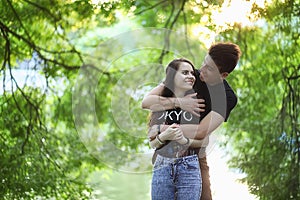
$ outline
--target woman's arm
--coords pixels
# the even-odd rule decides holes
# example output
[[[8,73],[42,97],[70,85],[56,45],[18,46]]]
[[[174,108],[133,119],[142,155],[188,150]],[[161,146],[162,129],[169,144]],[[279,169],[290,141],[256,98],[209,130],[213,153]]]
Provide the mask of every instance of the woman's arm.
[[[207,136],[207,138],[201,139],[203,140],[189,139],[187,146],[188,145],[189,147],[196,148],[205,147],[207,146],[209,141]],[[160,136],[157,135],[156,137],[149,142],[151,147],[154,149],[160,148],[160,147],[164,145],[165,141],[162,140]],[[188,141],[186,140],[188,139],[184,138],[185,141]],[[186,144],[186,142],[182,143],[185,144]]]
[[[183,132],[178,124],[173,124],[170,126],[168,126],[166,130],[159,134],[158,133],[161,125],[155,125],[149,128],[148,134],[150,146],[155,149],[160,147],[164,145],[167,140],[177,140],[180,144],[184,144],[194,148],[204,147],[208,145],[208,137],[200,140],[188,138],[184,136]]]
[[[165,131],[164,131],[159,134],[156,134],[156,136],[154,138],[150,139],[150,146],[153,148],[158,148],[162,146],[168,141],[174,140],[180,143],[181,144],[188,144],[189,141],[190,140],[185,137],[184,137],[183,133],[178,124],[173,124],[169,126],[168,127]],[[159,130],[158,128],[157,130]]]
[[[164,143],[156,137],[152,140],[151,139],[149,143],[151,147],[151,148],[156,149],[157,149],[164,145]]]

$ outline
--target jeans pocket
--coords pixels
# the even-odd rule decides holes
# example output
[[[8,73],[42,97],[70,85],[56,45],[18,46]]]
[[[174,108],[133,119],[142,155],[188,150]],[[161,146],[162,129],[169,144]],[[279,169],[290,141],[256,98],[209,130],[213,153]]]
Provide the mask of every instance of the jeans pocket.
[[[161,157],[158,156],[155,161],[153,167],[154,170],[156,170],[162,167],[163,163],[163,159],[162,161]]]
[[[189,161],[185,162],[185,166],[187,170],[200,170],[199,164],[198,160],[192,160],[194,161]]]

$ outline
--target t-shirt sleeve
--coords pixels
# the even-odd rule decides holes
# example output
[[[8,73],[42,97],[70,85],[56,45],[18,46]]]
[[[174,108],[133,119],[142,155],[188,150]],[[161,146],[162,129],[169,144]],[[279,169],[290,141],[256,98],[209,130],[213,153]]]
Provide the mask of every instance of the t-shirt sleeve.
[[[216,86],[210,87],[209,86],[209,90],[211,101],[211,110],[216,112],[220,114],[220,115],[224,117],[224,121],[226,122],[229,116],[232,109],[236,106],[237,102],[237,98],[234,92],[227,82],[224,79],[224,85],[222,84]]]
[[[226,122],[230,114],[230,113],[237,104],[237,102],[238,100],[236,95],[232,89],[228,84],[227,82],[224,83],[225,87],[227,103],[226,115],[225,122]]]

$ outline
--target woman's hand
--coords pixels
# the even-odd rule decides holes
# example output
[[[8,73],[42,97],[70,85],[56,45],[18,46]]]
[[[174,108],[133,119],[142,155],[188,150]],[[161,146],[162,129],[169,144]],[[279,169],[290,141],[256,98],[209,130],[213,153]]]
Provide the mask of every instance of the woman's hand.
[[[182,145],[186,145],[189,144],[189,139],[184,136],[183,132],[178,124],[173,124],[167,128],[166,131],[161,133],[159,138],[164,141],[167,140],[175,140],[177,142]]]
[[[183,137],[181,139],[177,140],[178,143],[182,145],[189,145],[190,141],[189,138],[188,138],[183,135]]]
[[[173,124],[170,126],[164,131],[159,135],[160,140],[164,141],[169,140],[174,140],[178,141],[182,139],[183,137],[184,139],[184,136],[182,130],[181,130],[179,125],[177,124]]]

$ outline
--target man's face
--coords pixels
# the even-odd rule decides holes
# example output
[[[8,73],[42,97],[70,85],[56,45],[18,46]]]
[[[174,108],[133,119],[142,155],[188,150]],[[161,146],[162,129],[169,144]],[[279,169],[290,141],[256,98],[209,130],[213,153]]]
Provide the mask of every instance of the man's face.
[[[227,73],[220,73],[219,69],[218,68],[212,59],[208,54],[205,58],[200,69],[200,79],[208,84],[213,85],[214,85],[223,81],[223,79],[229,74]]]

